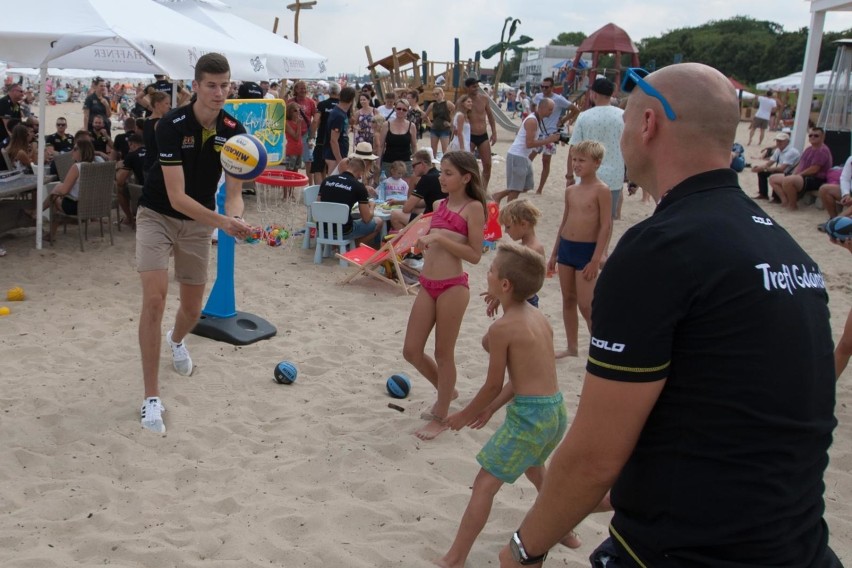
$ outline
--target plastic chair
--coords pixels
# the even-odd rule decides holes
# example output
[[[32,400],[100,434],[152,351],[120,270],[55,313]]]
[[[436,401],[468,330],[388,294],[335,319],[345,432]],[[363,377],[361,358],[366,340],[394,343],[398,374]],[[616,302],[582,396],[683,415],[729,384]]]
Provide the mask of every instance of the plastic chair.
[[[355,240],[343,238],[343,225],[349,220],[350,210],[345,204],[315,201],[311,205],[312,216],[316,225],[316,249],[314,257],[314,264],[321,264],[323,257],[331,256],[331,246],[338,246],[341,253],[355,248]],[[341,258],[340,266],[348,266],[347,262]]]
[[[302,246],[303,249],[309,249],[311,245],[311,230],[316,228],[316,223],[313,221],[311,205],[317,200],[319,191],[319,185],[312,185],[305,187],[302,193],[302,197],[307,209],[305,230]]]
[[[84,230],[86,241],[88,237],[88,221],[97,217],[100,227],[101,237],[103,237],[103,219],[106,218],[110,239],[110,245],[114,244],[112,231],[111,214],[114,191],[115,161],[97,163],[81,163],[80,168],[78,203],[78,210],[77,215],[68,215],[53,208],[50,209],[51,221],[51,244],[55,244],[55,223],[60,220],[65,221],[65,232],[67,232],[67,219],[77,220],[81,252],[84,251]]]

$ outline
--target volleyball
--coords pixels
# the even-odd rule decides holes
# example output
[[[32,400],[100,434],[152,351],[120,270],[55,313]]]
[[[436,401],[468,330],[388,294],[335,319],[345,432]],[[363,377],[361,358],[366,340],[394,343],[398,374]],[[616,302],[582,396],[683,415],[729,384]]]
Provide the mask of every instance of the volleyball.
[[[276,383],[287,385],[291,384],[297,379],[297,368],[292,362],[286,361],[282,361],[276,365],[274,372],[274,379]]]
[[[840,241],[852,238],[852,218],[841,216],[830,219],[826,224],[825,228],[827,233],[833,238]]]
[[[221,147],[220,160],[226,174],[239,179],[248,181],[253,180],[263,173],[267,165],[267,152],[262,142],[250,134],[241,134],[232,137]]]
[[[22,301],[25,299],[25,295],[24,290],[20,287],[12,287],[7,292],[7,301]]]
[[[386,386],[388,392],[393,398],[402,399],[408,396],[411,387],[409,378],[404,373],[399,373],[393,375],[387,379]]]

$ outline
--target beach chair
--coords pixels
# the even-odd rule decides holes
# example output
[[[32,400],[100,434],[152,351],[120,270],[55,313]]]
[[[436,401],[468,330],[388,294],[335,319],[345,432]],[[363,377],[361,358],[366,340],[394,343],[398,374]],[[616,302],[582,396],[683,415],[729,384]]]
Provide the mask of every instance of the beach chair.
[[[64,232],[67,232],[67,223],[69,219],[77,221],[81,252],[84,252],[84,237],[88,241],[88,224],[90,219],[98,219],[102,239],[104,235],[103,221],[106,217],[110,240],[110,245],[114,245],[111,218],[111,211],[114,192],[115,162],[83,163],[80,168],[78,207],[78,214],[73,216],[57,211],[52,206],[50,210],[51,220],[51,246],[56,242],[56,222],[64,221]]]
[[[410,294],[420,283],[416,281],[410,284],[406,280],[405,276],[415,277],[419,276],[419,270],[403,262],[404,256],[414,250],[418,239],[428,233],[431,225],[432,212],[419,216],[381,246],[378,250],[363,244],[357,248],[346,253],[337,255],[341,260],[345,260],[355,265],[355,271],[340,283],[347,284],[359,276],[365,275],[387,283],[402,290],[406,294]]]
[[[316,224],[313,220],[311,209],[311,205],[318,199],[319,185],[311,185],[304,188],[302,195],[303,202],[306,206],[306,221],[302,246],[303,249],[309,249],[311,245],[311,231],[316,229]]]

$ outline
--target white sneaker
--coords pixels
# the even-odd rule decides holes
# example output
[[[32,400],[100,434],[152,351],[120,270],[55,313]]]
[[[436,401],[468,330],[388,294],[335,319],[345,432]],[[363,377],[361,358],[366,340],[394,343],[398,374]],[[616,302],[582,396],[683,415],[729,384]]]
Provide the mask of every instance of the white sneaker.
[[[165,433],[166,429],[162,417],[162,413],[165,409],[161,401],[158,397],[148,397],[144,402],[141,408],[141,423],[142,427],[156,433]]]
[[[173,367],[180,375],[187,376],[191,375],[193,370],[193,363],[184,342],[179,343],[175,343],[171,340],[173,331],[171,329],[167,334],[167,340],[172,352],[173,358]]]

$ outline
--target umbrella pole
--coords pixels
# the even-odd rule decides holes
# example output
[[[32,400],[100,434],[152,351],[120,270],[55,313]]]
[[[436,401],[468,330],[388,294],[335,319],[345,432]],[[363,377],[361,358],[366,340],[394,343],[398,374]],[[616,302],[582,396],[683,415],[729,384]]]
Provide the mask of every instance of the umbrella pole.
[[[46,62],[40,69],[39,75],[40,79],[38,113],[40,129],[38,137],[38,165],[37,180],[36,203],[36,246],[37,250],[42,250],[43,226],[42,204],[44,200],[45,151],[46,147],[46,143],[44,132],[40,130],[46,127],[45,117],[46,113],[46,89],[47,67]]]

